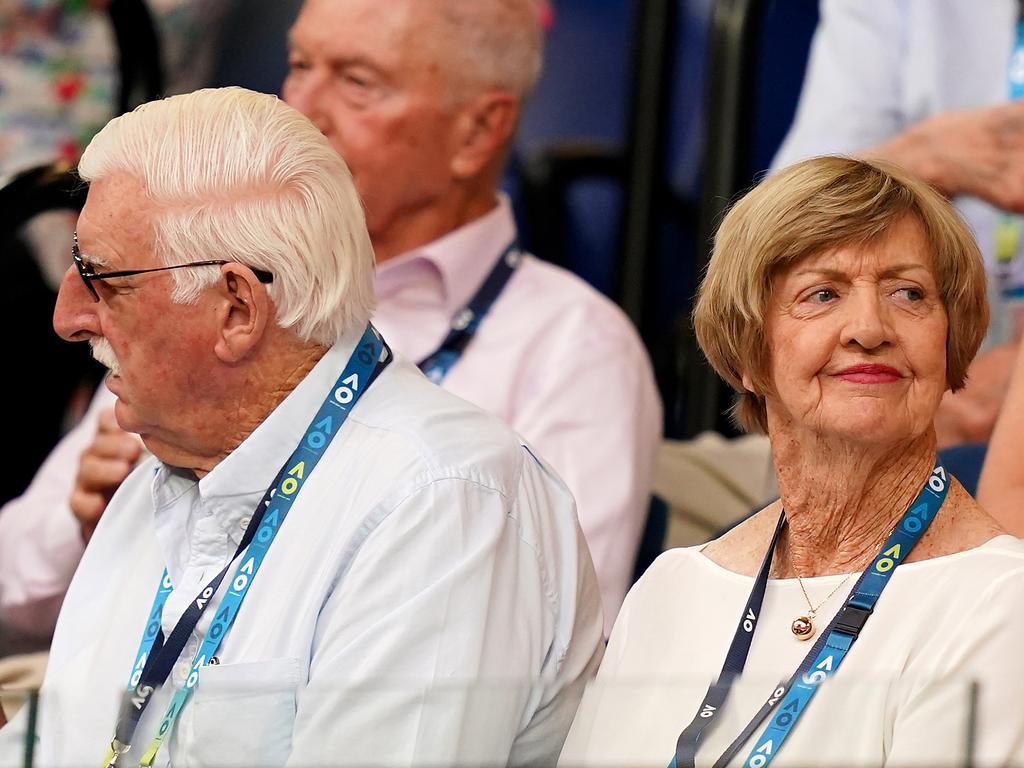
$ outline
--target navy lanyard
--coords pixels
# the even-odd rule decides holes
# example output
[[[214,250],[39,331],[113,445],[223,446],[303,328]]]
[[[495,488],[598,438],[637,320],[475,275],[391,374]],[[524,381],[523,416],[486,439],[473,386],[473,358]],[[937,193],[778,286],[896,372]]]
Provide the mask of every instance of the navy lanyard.
[[[164,570],[146,625],[119,714],[114,737],[103,765],[114,766],[120,756],[130,749],[138,724],[155,691],[163,685],[231,566],[245,552],[246,556],[236,569],[235,574],[193,663],[184,687],[176,692],[153,741],[140,761],[141,765],[151,765],[161,744],[197,683],[200,669],[211,661],[232,624],[269,548],[281,527],[304,483],[362,395],[391,360],[391,351],[372,325],[368,325],[343,370],[306,430],[300,443],[279,471],[258,505],[232,558],[190,604],[165,642],[161,627],[163,607],[173,588],[169,574]]]
[[[720,676],[709,688],[696,716],[678,738],[673,766],[680,768],[693,768],[696,752],[704,732],[712,723],[727,698],[734,680],[743,672],[762,605],[775,548],[785,521],[784,511],[780,516],[768,549],[765,554],[757,576],[731,643]]]
[[[523,255],[514,239],[506,248],[469,303],[454,315],[448,334],[438,349],[417,364],[433,383],[440,385],[452,367],[456,364],[475,335],[481,323],[509,281],[522,260]]]
[[[869,566],[858,579],[844,605],[825,629],[792,676],[773,690],[767,701],[725,752],[714,764],[714,768],[725,768],[775,708],[779,705],[779,713],[763,731],[744,763],[744,768],[763,768],[770,763],[810,702],[819,685],[836,671],[866,623],[889,579],[927,529],[947,495],[948,481],[944,468],[937,462],[927,481]],[[680,734],[670,768],[692,768],[702,735],[713,724],[737,677],[744,668],[760,612],[772,559],[785,518],[783,511],[736,630],[719,678],[710,686],[694,719]]]

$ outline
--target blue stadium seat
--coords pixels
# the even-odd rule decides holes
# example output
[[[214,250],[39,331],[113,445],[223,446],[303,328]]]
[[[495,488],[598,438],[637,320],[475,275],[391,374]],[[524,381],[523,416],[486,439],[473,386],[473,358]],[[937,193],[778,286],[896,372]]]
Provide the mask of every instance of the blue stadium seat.
[[[237,85],[264,93],[279,94],[287,71],[287,33],[298,14],[303,0],[236,0],[232,5],[224,22],[212,85],[217,86]]]
[[[504,187],[512,195],[525,245],[539,256],[570,269],[610,297],[616,298],[617,264],[620,251],[623,192],[622,159],[627,122],[634,3],[623,0],[555,0],[552,22],[546,36],[546,61],[539,83],[525,111]]]
[[[949,473],[956,477],[971,496],[976,496],[978,483],[986,454],[987,453],[988,444],[963,444],[942,449],[938,452],[939,458]]]

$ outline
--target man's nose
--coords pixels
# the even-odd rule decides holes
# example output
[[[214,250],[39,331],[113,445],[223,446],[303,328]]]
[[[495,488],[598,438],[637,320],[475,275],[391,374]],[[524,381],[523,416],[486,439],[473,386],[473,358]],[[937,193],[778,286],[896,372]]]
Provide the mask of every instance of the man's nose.
[[[71,266],[64,274],[60,286],[54,310],[53,323],[55,331],[64,339],[70,341],[83,341],[100,334],[98,311],[99,303],[95,301],[75,267]]]
[[[852,291],[846,302],[846,321],[843,328],[841,341],[844,345],[856,344],[866,349],[874,349],[892,340],[892,330],[885,304],[875,289],[861,288]]]

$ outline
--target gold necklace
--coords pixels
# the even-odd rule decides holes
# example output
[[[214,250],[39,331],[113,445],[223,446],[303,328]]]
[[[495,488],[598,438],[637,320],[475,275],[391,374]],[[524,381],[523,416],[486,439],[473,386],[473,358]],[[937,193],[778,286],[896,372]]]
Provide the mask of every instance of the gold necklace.
[[[807,614],[797,617],[791,624],[791,631],[796,638],[802,641],[808,640],[814,636],[816,631],[813,621],[816,617],[816,613],[839,591],[855,573],[850,573],[835,587],[817,607],[813,606],[800,575],[796,576],[797,580],[809,609]],[[892,532],[884,532],[881,538],[877,540],[873,550],[879,550]]]
[[[806,615],[799,616],[791,624],[791,630],[798,640],[805,641],[813,637],[816,631],[813,621],[816,617],[816,613],[842,588],[854,574],[850,573],[815,607],[811,601],[801,578],[797,575],[797,580],[809,609]]]

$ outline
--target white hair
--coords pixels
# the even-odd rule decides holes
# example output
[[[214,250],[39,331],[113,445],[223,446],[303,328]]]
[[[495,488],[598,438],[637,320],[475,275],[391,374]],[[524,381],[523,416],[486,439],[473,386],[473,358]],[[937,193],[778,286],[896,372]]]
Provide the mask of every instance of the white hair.
[[[82,156],[77,172],[86,181],[96,181],[115,173],[127,173],[141,182],[159,210],[153,222],[155,256],[167,266],[217,258],[272,272],[268,293],[276,307],[278,324],[305,340],[328,345],[367,322],[375,305],[372,282],[373,255],[361,205],[347,167],[313,123],[275,97],[234,87],[202,90],[148,103],[112,121],[94,137]],[[189,304],[221,277],[215,268],[175,269],[174,301]]]
[[[447,48],[458,77],[473,85],[506,89],[521,100],[525,100],[535,85],[542,69],[543,49],[543,36],[540,23],[541,0],[442,0],[441,18],[447,23],[455,42]]]

